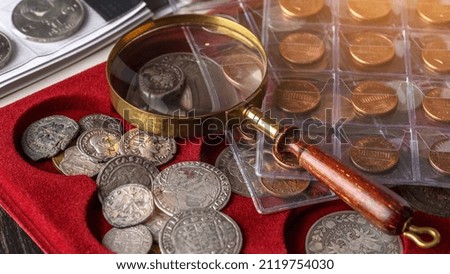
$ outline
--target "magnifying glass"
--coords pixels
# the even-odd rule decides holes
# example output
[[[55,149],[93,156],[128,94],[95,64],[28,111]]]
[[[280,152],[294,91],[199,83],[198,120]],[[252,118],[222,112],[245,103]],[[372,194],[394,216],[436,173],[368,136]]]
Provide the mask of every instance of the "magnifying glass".
[[[274,141],[273,150],[274,157],[282,164],[286,164],[294,155],[299,165],[325,184],[343,200],[384,232],[394,235],[403,235],[423,248],[429,248],[438,244],[440,240],[439,232],[430,227],[418,227],[412,224],[412,209],[404,199],[386,187],[369,181],[318,148],[302,139],[297,128],[290,126],[283,126],[266,117],[258,107],[262,104],[268,84],[268,62],[266,54],[258,38],[249,30],[237,23],[225,18],[214,16],[189,14],[166,17],[141,25],[120,39],[113,48],[107,61],[107,77],[109,84],[112,105],[125,120],[141,129],[160,135],[185,138],[202,136],[219,131],[223,131],[233,125],[245,120]],[[432,237],[430,241],[424,241],[421,234],[427,234]]]

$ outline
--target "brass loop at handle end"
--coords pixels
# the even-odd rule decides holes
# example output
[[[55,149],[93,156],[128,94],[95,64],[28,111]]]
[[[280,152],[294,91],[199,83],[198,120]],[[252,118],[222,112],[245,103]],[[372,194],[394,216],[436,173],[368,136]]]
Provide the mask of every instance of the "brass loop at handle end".
[[[430,227],[418,227],[410,224],[412,219],[411,217],[405,224],[405,226],[403,230],[403,235],[407,238],[411,240],[418,246],[425,249],[426,248],[430,248],[434,247],[440,243],[440,241],[441,237],[439,232],[434,228]],[[432,241],[424,241],[420,236],[420,235],[424,235],[426,234],[432,237]]]

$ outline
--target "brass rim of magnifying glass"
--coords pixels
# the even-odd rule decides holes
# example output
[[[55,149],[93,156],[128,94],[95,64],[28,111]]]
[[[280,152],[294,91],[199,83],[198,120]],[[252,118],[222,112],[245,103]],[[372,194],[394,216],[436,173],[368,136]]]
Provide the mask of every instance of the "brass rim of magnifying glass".
[[[217,125],[218,119],[224,126],[233,121],[240,118],[244,109],[250,105],[255,105],[260,106],[264,97],[267,83],[267,57],[264,49],[260,41],[251,31],[239,24],[228,19],[216,16],[206,15],[189,14],[187,15],[176,15],[162,18],[144,24],[136,28],[125,35],[114,45],[108,57],[106,70],[110,93],[111,103],[118,113],[127,121],[143,130],[160,135],[174,137],[199,137],[204,134],[208,130],[211,123]],[[156,114],[137,108],[122,98],[114,88],[111,82],[111,67],[113,62],[118,56],[122,50],[129,46],[137,39],[165,28],[177,26],[196,26],[200,27],[211,28],[221,34],[226,35],[242,43],[253,50],[261,56],[261,60],[263,64],[262,81],[255,91],[251,94],[243,101],[228,110],[215,112],[203,115],[197,115],[194,117],[176,117],[169,115]],[[132,121],[140,121],[138,126]],[[217,131],[224,130],[219,128]]]

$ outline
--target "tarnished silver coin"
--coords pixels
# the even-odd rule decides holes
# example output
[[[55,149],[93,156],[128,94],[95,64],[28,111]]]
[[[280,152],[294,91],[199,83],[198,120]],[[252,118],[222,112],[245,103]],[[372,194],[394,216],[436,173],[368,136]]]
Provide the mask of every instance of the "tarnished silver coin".
[[[85,13],[83,5],[77,0],[22,0],[15,7],[12,14],[12,22],[15,28],[26,36],[27,39],[37,42],[53,42],[65,39],[74,34],[80,28],[84,21]]]
[[[145,222],[153,212],[154,208],[154,202],[153,195],[147,187],[139,184],[128,184],[119,186],[110,193],[105,199],[102,206],[103,214],[108,223],[115,227],[126,227],[136,225]]]
[[[107,115],[101,114],[91,114],[83,117],[79,120],[79,124],[82,132],[92,129],[97,128],[101,128],[114,130],[120,133],[124,132],[123,131],[122,122],[118,119]]]
[[[386,234],[374,226],[358,213],[354,211],[341,211],[329,214],[321,218],[314,223],[309,230],[306,237],[305,247],[306,253],[311,254],[396,254],[404,252],[400,236],[394,236]]]
[[[177,145],[174,138],[152,135],[144,131],[135,128],[130,130],[123,135],[119,146],[119,150],[121,154],[126,155],[136,155],[141,156],[149,160],[157,166],[162,165],[168,162],[173,158],[177,151]]]
[[[172,215],[184,210],[195,208],[207,207],[218,210],[222,209],[227,204],[231,195],[231,186],[229,181],[225,174],[214,166],[203,162],[193,161],[187,161],[172,165],[163,170],[155,179],[152,185],[152,191],[154,195],[156,206],[166,213]]]
[[[159,241],[160,249],[163,254],[238,254],[241,250],[243,239],[239,227],[233,219],[221,212],[208,208],[196,208],[180,212],[171,217],[161,231]]]
[[[400,195],[407,200],[414,209],[430,214],[440,216],[446,218],[450,218],[450,189],[446,188],[431,187],[425,186],[399,186]]]
[[[74,120],[62,115],[52,115],[54,116],[49,116],[32,123],[25,131],[22,136],[21,143],[24,153],[31,159],[35,161],[45,158],[51,158],[64,150],[77,135],[79,131],[79,126]]]
[[[99,173],[96,180],[98,188],[98,195],[101,202],[115,189],[120,186],[130,184],[139,184],[151,189],[151,185],[154,179],[159,173],[159,171],[152,162],[143,157],[131,155],[122,155],[113,158],[105,164]]]
[[[113,252],[121,254],[146,254],[150,251],[153,242],[153,238],[149,230],[145,226],[141,225],[131,226],[133,227],[121,228],[111,228],[105,235],[102,240],[102,244],[106,247]]]
[[[8,62],[12,54],[13,50],[12,44],[10,40],[4,33],[0,32],[0,68],[4,67]]]
[[[163,212],[159,209],[156,207],[153,212],[152,214],[149,218],[143,225],[144,225],[149,229],[152,234],[154,241],[158,243],[159,239],[160,232],[164,226],[170,218],[170,216]]]
[[[231,186],[231,192],[247,197],[251,196],[247,186],[240,170],[237,162],[233,155],[233,153],[230,147],[228,147],[222,151],[216,159],[215,166],[219,169],[226,175],[230,182]]]
[[[109,129],[93,128],[95,129],[88,130],[84,132],[78,137],[76,147],[83,153],[95,161],[100,162],[105,162],[119,154],[119,143],[121,138],[121,134],[114,130]]]
[[[86,175],[90,177],[93,177],[98,174],[98,173],[104,164],[95,162],[89,157],[80,152],[76,146],[67,148],[64,152],[64,156],[59,165],[59,169],[63,174],[71,176],[76,175]]]

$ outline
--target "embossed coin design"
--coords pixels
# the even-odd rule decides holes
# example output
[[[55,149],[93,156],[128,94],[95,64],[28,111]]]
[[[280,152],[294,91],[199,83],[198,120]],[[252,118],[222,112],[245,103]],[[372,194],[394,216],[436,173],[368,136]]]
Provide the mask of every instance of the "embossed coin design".
[[[300,65],[307,65],[312,64],[320,60],[323,56],[325,52],[325,47],[323,42],[321,38],[313,34],[304,32],[297,32],[291,34],[287,36],[280,42],[279,47],[279,51],[282,57],[288,61]]]
[[[10,59],[11,55],[12,55],[13,49],[12,44],[10,40],[4,33],[0,32],[0,69],[6,65]]]
[[[350,158],[354,165],[359,169],[369,173],[380,173],[388,171],[395,167],[399,160],[399,153],[397,147],[381,136],[368,136],[360,139],[353,143],[350,149]]]
[[[386,18],[390,14],[392,10],[391,1],[389,0],[377,0],[373,1],[369,0],[348,0],[347,5],[351,15],[357,20],[362,21],[375,21],[380,20]]]
[[[247,93],[257,89],[262,80],[264,66],[259,60],[251,55],[247,54],[231,54],[226,56],[221,60],[221,64],[225,75],[230,82],[232,84],[237,88]]]
[[[422,211],[426,213],[435,215],[440,216],[446,218],[450,218],[450,188],[442,188],[426,186],[398,186],[399,192],[400,190],[400,195],[408,201],[414,209]]]
[[[445,41],[438,39],[437,40],[431,41],[425,44],[421,52],[421,56],[424,63],[428,68],[435,72],[440,73],[446,73],[450,72],[450,50]]]
[[[429,159],[430,163],[434,169],[441,173],[446,175],[450,175],[450,139],[445,139],[434,143],[430,148],[429,155]]]
[[[355,110],[360,114],[364,116],[377,116],[386,114],[390,113],[395,110],[398,104],[398,99],[396,90],[380,82],[372,81],[366,81],[357,85],[352,92],[351,98],[352,104]]]
[[[147,254],[150,250],[153,242],[153,238],[149,230],[145,226],[141,225],[134,226],[125,228],[113,228],[108,231],[103,238],[102,243],[103,245],[113,252],[120,254]]]
[[[442,122],[450,122],[450,89],[446,88],[442,88],[438,87],[439,88],[434,88],[428,91],[423,98],[422,102],[422,106],[427,116],[434,120]]]
[[[416,9],[418,13],[427,23],[436,24],[444,24],[450,22],[450,6],[443,3],[445,1],[435,0],[418,0],[416,5]]]
[[[160,234],[160,238],[159,242],[162,254],[238,254],[241,249],[243,240],[241,231],[235,221],[225,214],[210,208],[195,208],[183,211],[172,216],[163,228]]]
[[[155,242],[159,242],[159,238],[160,232],[164,226],[170,218],[171,217],[160,210],[156,207],[153,212],[151,216],[149,218],[144,224],[150,231],[152,235]]]
[[[184,210],[192,208],[207,207],[218,210],[223,208],[229,200],[231,195],[231,186],[229,181],[225,174],[214,166],[206,163],[194,161],[187,161],[178,163],[170,166],[165,169],[156,177],[152,186],[152,191],[155,197],[155,205],[167,214],[172,215]]]
[[[349,50],[350,54],[354,60],[358,63],[362,65],[369,66],[377,66],[385,64],[390,62],[394,58],[396,53],[394,45],[392,41],[385,35],[380,33],[370,32],[364,32],[357,35],[353,40],[349,41]]]
[[[262,177],[261,179],[261,183],[265,190],[273,196],[281,198],[289,198],[294,197],[304,192],[310,184],[309,180],[304,180],[282,179],[274,179]]]
[[[152,135],[144,131],[140,130],[136,128],[130,130],[123,135],[119,146],[119,150],[121,154],[126,155],[134,155],[141,156],[148,159],[157,166],[165,164],[169,162],[173,158],[177,151],[177,145],[174,138]]]
[[[102,206],[103,214],[108,223],[115,227],[126,227],[136,225],[142,223],[147,220],[154,210],[154,200],[152,194],[148,188],[140,184],[127,184],[116,187],[105,199]]]
[[[79,124],[82,131],[83,132],[92,129],[97,128],[101,128],[114,130],[122,134],[123,130],[123,129],[121,121],[118,119],[107,115],[101,114],[91,114],[83,117],[79,120]]]
[[[52,0],[22,0],[15,7],[12,14],[12,22],[15,28],[26,36],[26,38],[36,42],[53,42],[65,39],[74,34],[80,28],[84,21],[85,13],[83,5],[77,0],[60,0],[56,1]]]
[[[229,180],[231,184],[231,190],[232,192],[245,197],[251,197],[250,193],[240,170],[237,162],[233,155],[233,153],[230,147],[228,147],[222,151],[216,159],[215,166],[219,169],[226,175]]]
[[[70,147],[65,150],[63,154],[63,158],[59,164],[59,168],[62,173],[66,175],[72,176],[77,175],[86,175],[90,177],[95,177],[103,166],[103,164],[95,162],[89,157],[80,152],[77,147]]]
[[[79,136],[77,140],[77,148],[83,153],[94,160],[98,162],[105,162],[119,154],[119,143],[121,138],[121,134],[114,130],[108,129],[94,128],[86,131]]]
[[[324,0],[279,0],[280,6],[284,13],[288,16],[299,18],[304,18],[315,15],[323,9],[324,5]]]
[[[25,131],[22,136],[21,143],[24,153],[31,159],[35,161],[45,158],[50,158],[57,155],[66,148],[77,135],[79,131],[79,126],[75,121],[65,116],[59,115],[52,115],[54,116],[49,116],[32,123]]]
[[[284,111],[290,113],[307,113],[313,110],[318,106],[320,102],[321,96],[320,92],[316,86],[310,82],[305,80],[286,80],[278,85],[275,91],[275,102],[278,107]]]
[[[341,211],[325,215],[314,223],[309,230],[306,237],[305,246],[306,253],[311,254],[401,254],[403,250],[401,239],[399,236],[388,235],[372,225],[372,224],[359,214],[353,211]]]

